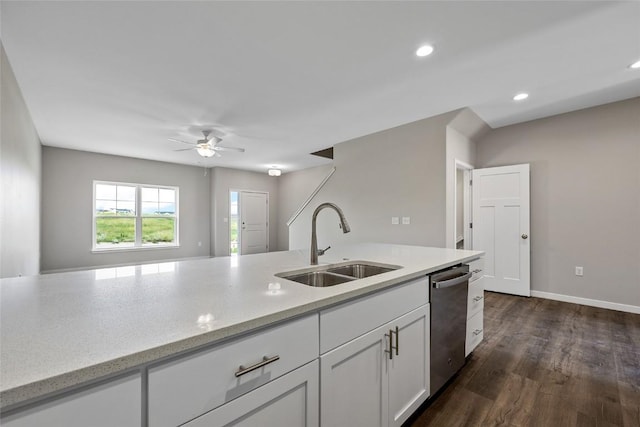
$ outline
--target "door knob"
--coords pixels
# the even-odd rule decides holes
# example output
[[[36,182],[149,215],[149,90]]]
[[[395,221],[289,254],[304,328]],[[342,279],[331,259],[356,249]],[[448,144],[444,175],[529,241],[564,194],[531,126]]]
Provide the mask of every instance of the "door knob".
[[[528,237],[528,235],[527,234],[523,234],[521,235],[522,239],[527,239]]]

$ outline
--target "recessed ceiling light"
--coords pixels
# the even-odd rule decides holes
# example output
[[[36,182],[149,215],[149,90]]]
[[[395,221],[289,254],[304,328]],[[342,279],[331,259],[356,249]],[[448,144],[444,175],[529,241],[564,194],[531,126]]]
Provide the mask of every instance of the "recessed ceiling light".
[[[629,66],[629,68],[634,69],[640,69],[640,60],[638,61],[637,61]]]
[[[423,45],[416,50],[416,55],[419,57],[424,57],[430,55],[434,50],[433,46],[429,45]]]
[[[526,93],[519,93],[513,97],[513,100],[518,101],[520,101],[528,98],[529,95]]]

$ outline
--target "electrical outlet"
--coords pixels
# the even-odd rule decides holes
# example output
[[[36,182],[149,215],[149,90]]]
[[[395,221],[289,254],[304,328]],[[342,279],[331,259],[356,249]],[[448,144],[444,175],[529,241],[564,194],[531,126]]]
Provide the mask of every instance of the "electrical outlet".
[[[398,225],[399,223],[399,217],[392,217],[391,220],[391,224],[394,225]]]
[[[410,217],[402,217],[402,224],[405,225],[409,225],[410,223]]]
[[[575,275],[578,276],[583,276],[583,267],[581,266],[576,266],[575,269]]]

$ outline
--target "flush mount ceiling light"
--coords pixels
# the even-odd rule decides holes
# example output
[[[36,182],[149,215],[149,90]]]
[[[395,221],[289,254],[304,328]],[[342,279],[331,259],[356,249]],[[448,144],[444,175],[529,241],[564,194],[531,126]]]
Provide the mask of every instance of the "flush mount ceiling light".
[[[281,170],[279,169],[269,169],[268,171],[268,175],[271,176],[276,176],[276,177],[281,175]]]
[[[518,101],[524,100],[528,98],[530,96],[526,93],[519,93],[513,97],[513,100]]]
[[[431,54],[434,50],[433,46],[429,45],[423,45],[416,50],[415,54],[419,57],[425,57]]]
[[[629,68],[634,69],[640,69],[640,60],[637,61],[629,66]]]

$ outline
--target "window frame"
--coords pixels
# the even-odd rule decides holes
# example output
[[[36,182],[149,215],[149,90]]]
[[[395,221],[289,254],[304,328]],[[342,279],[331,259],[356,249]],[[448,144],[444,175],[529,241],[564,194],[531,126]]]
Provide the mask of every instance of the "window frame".
[[[92,209],[92,240],[91,247],[93,252],[135,251],[146,250],[169,249],[179,248],[179,186],[173,186],[113,181],[93,180],[93,186]],[[102,247],[98,245],[96,231],[96,224],[98,216],[96,206],[96,191],[97,185],[108,185],[135,187],[135,215],[125,216],[120,216],[114,215],[113,218],[133,218],[135,223],[134,230],[135,236],[133,245],[125,246],[114,245],[111,247]],[[173,190],[175,195],[175,213],[170,216],[151,216],[142,214],[142,187],[147,188]],[[164,218],[169,217],[174,218],[174,241],[170,243],[143,243],[142,238],[142,223],[144,218]]]

